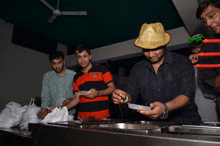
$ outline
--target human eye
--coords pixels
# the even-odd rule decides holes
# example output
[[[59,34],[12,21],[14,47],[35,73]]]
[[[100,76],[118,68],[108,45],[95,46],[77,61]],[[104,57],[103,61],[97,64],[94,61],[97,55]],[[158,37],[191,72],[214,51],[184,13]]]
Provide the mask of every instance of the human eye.
[[[213,18],[214,16],[214,14],[212,14],[208,17]]]
[[[206,19],[201,19],[203,23],[206,23]]]

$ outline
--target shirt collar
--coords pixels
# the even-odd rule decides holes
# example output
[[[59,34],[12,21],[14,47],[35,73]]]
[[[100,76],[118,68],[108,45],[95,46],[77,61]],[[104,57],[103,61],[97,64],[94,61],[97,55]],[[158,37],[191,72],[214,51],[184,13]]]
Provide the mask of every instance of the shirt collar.
[[[172,56],[170,52],[166,50],[165,51],[165,57],[163,61],[163,63],[168,63],[169,65],[172,61]]]
[[[90,68],[88,72],[92,71],[90,70],[96,67],[97,65],[92,63],[92,67]],[[84,73],[82,70],[84,69],[82,68],[80,72]]]

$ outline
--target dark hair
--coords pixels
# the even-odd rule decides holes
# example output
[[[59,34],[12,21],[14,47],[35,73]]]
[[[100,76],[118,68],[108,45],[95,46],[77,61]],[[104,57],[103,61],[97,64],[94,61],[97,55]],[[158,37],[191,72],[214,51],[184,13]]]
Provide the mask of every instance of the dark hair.
[[[205,37],[201,37],[201,40],[193,40],[193,41],[189,43],[189,42],[188,40],[188,45],[191,50],[195,49],[196,48],[201,46],[202,44],[203,46],[203,42],[202,42],[205,38],[206,40],[206,37],[202,34],[196,34],[198,35],[194,35],[193,38],[192,36],[190,40],[197,37],[198,36],[203,36]]]
[[[41,107],[41,97],[35,97],[34,102],[37,107]]]
[[[91,55],[90,48],[87,46],[83,44],[79,45],[76,49],[76,52],[80,53],[84,51],[85,49],[86,53],[87,51],[89,55]]]
[[[55,51],[55,52],[49,55],[49,59],[50,63],[53,59],[59,59],[61,57],[63,60],[64,58],[64,53],[60,51]]]
[[[200,19],[200,17],[203,11],[210,5],[212,5],[217,8],[220,8],[220,0],[203,0],[199,5],[197,9],[196,14],[197,19]]]

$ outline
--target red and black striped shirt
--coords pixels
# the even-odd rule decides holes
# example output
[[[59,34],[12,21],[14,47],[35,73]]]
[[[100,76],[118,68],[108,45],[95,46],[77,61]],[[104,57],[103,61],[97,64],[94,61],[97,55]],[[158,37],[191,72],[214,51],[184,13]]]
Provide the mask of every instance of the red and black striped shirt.
[[[113,78],[111,74],[107,68],[103,66],[97,66],[93,64],[91,69],[87,72],[89,73],[85,73],[81,71],[74,76],[73,83],[73,89],[75,92],[80,91],[88,91],[93,88],[97,90],[104,90],[108,88],[107,84],[113,81]],[[109,101],[108,103],[109,97],[107,96],[99,96],[92,99],[80,96],[80,102],[78,116],[79,116],[83,119],[91,117],[99,118],[108,117],[110,116],[109,111]]]

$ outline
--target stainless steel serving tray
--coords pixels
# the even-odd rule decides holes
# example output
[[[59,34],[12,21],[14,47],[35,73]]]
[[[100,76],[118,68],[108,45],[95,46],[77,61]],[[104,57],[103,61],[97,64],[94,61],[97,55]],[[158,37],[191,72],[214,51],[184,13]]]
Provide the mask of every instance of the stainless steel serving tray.
[[[47,123],[50,124],[59,125],[63,125],[73,127],[78,127],[82,128],[85,127],[89,127],[102,124],[106,124],[117,123],[123,122],[125,123],[129,120],[119,119],[120,120],[114,119],[93,119],[91,120],[76,120],[66,121],[62,121],[54,123]]]
[[[220,135],[220,127],[216,126],[212,126],[200,125],[173,125],[174,126],[169,126],[168,130],[170,131],[168,132],[174,133],[172,132],[176,133],[189,134],[198,134],[205,135],[203,134],[208,135]]]
[[[120,132],[124,132],[140,134],[147,134],[152,132],[156,133],[160,133],[164,131],[167,131],[167,127],[166,126],[162,127],[158,125],[151,125],[143,124],[127,123],[114,123],[110,124],[102,124],[94,126],[94,128],[107,129],[115,130]]]

